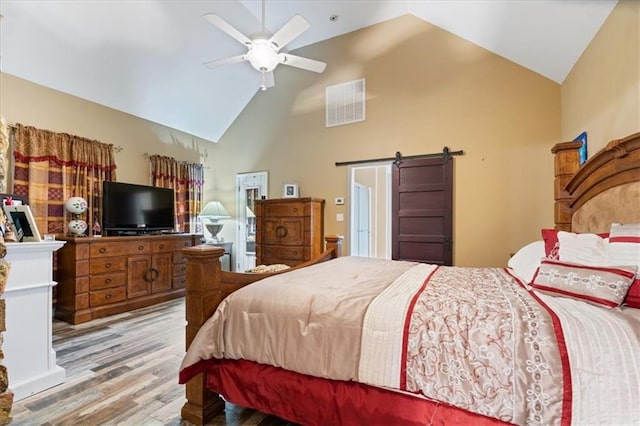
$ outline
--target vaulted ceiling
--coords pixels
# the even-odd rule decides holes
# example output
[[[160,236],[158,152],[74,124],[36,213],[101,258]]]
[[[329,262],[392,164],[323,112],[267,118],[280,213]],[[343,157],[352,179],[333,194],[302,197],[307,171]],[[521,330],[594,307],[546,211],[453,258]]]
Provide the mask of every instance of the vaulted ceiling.
[[[202,18],[206,13],[215,13],[241,32],[250,35],[261,31],[263,3],[256,0],[141,0],[135,1],[1,0],[0,9],[0,71],[213,141],[218,141],[259,89],[261,75],[246,62],[210,69],[202,65],[209,60],[243,54],[246,50],[241,44]],[[274,33],[298,13],[312,26],[282,50],[289,51],[406,14],[411,14],[453,33],[559,83],[563,81],[616,4],[617,0],[370,0],[300,0],[267,0],[265,4],[266,31]],[[276,86],[270,90],[278,90],[278,67],[275,71]],[[313,58],[325,61],[331,67],[330,58]]]

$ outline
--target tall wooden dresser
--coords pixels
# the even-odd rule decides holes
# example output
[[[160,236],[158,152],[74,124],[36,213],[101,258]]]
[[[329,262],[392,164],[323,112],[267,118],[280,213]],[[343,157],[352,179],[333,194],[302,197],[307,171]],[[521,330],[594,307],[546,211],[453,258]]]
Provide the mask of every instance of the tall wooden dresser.
[[[256,264],[283,264],[294,266],[317,256],[323,251],[324,225],[324,200],[316,198],[286,198],[282,199],[257,200],[255,205],[256,225]]]

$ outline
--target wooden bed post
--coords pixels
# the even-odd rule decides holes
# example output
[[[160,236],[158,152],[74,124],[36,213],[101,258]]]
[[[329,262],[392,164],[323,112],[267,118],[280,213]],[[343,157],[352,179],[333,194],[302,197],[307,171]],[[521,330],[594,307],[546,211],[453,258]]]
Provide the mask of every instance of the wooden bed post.
[[[579,169],[580,165],[579,152],[582,142],[563,142],[555,145],[551,151],[555,155],[554,168],[554,214],[555,228],[558,230],[571,231],[571,210],[572,196],[565,189],[567,184]]]
[[[337,235],[329,235],[325,237],[326,245],[326,250],[334,249],[335,257],[342,257],[342,246],[344,237]]]
[[[187,259],[186,280],[186,294],[185,298],[186,308],[186,348],[188,348],[202,324],[210,317],[224,296],[222,290],[215,284],[221,282],[221,267],[219,259],[224,253],[224,248],[203,245],[183,249],[182,252]],[[182,418],[197,425],[203,425],[224,410],[225,405],[220,396],[210,391],[205,386],[202,372],[186,383],[186,397],[187,401],[183,406],[181,412]]]
[[[220,257],[225,253],[223,248],[205,245],[181,249],[187,261],[186,278],[186,349],[188,349],[200,328],[213,313],[224,298],[233,292],[249,284],[271,275],[282,273],[341,256],[343,236],[332,235],[326,237],[326,250],[319,256],[304,263],[287,270],[261,274],[257,273],[238,273],[221,271]],[[204,374],[200,373],[186,383],[186,397],[187,401],[183,406],[181,412],[182,418],[197,425],[202,425],[210,421],[225,409],[225,404],[220,395],[207,389],[204,382]]]

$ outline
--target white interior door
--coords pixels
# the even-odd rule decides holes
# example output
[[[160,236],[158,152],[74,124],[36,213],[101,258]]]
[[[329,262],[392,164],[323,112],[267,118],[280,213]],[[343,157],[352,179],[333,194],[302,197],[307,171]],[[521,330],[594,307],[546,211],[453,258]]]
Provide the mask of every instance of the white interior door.
[[[349,229],[349,236],[348,247],[351,255],[391,259],[391,164],[373,164],[351,165],[349,174],[350,178],[349,186],[350,190]]]
[[[352,230],[352,239],[353,243],[351,247],[351,255],[355,256],[370,257],[370,238],[371,234],[370,225],[370,188],[364,185],[358,183],[354,183],[353,192],[353,214],[354,218]]]
[[[248,173],[237,174],[237,216],[238,220],[237,237],[234,260],[235,271],[246,271],[256,266],[255,247],[255,217],[253,213],[255,206],[255,200],[266,198],[268,187],[268,172],[254,172]]]

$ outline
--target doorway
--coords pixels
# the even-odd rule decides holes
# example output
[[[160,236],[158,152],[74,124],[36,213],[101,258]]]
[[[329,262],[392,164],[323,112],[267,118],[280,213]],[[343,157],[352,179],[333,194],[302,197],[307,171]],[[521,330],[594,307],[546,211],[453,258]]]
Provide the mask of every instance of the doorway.
[[[268,171],[261,172],[242,173],[236,175],[237,189],[237,219],[238,223],[235,262],[235,271],[243,272],[256,267],[255,240],[256,233],[255,200],[266,198],[268,187]]]
[[[391,239],[391,225],[392,221],[391,208],[391,163],[381,163],[353,165],[349,167],[350,184],[349,243],[349,253],[353,256],[358,256],[390,259],[392,250]]]

